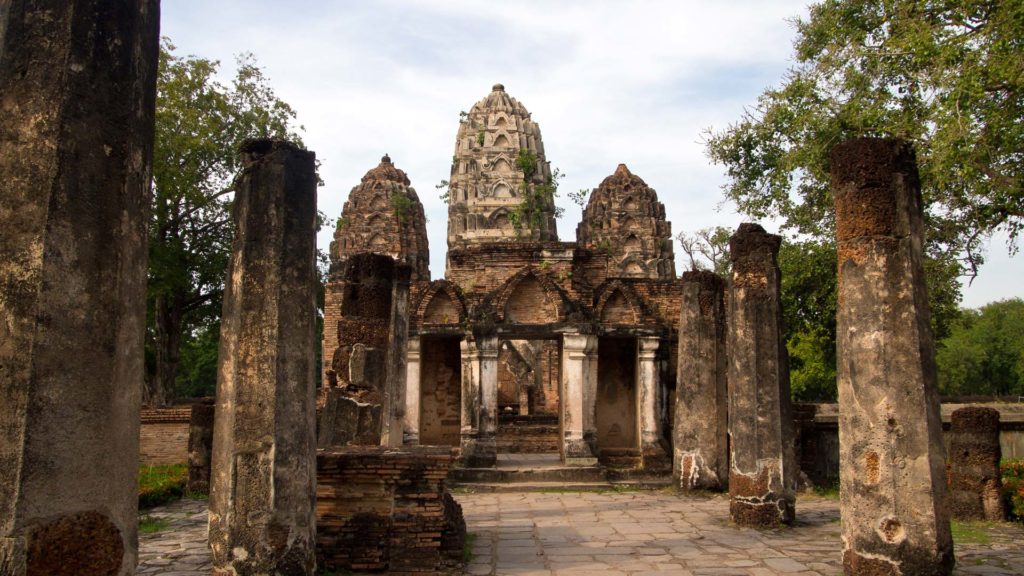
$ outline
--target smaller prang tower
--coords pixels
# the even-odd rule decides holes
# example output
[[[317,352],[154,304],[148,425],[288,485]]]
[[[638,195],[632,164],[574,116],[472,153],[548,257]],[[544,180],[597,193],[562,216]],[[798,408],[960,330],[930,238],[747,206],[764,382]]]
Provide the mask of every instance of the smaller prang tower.
[[[395,167],[389,156],[385,155],[378,166],[368,171],[350,192],[337,225],[329,254],[333,270],[338,269],[350,255],[365,252],[387,255],[412,267],[412,279],[429,281],[429,251],[426,232],[424,209],[405,172]]]
[[[551,179],[550,165],[546,158],[539,128],[523,105],[506,93],[503,84],[495,84],[490,94],[476,104],[460,119],[449,185],[448,248],[453,249],[466,248],[487,243],[511,241],[557,241],[554,203],[541,208],[540,225],[532,228],[526,222],[517,230],[510,216],[521,202],[524,186],[543,185]],[[516,162],[522,150],[536,158],[536,169],[528,182]]]
[[[577,241],[583,246],[605,252],[609,255],[607,277],[614,278],[675,279],[675,267],[670,223],[665,219],[664,205],[658,200],[657,193],[639,177],[631,173],[625,164],[619,164],[614,173],[608,177],[592,192],[577,229]]]

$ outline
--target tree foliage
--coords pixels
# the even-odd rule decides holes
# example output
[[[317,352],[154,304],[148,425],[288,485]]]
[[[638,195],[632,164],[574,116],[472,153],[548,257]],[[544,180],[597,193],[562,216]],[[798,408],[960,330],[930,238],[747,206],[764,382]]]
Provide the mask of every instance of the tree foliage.
[[[726,167],[729,178],[725,191],[744,213],[756,218],[781,217],[794,231],[822,238],[832,234],[833,217],[829,181],[829,151],[835,144],[854,136],[896,136],[916,143],[928,219],[928,254],[944,268],[964,263],[972,273],[981,261],[980,246],[993,231],[1004,227],[1011,237],[1011,247],[1024,222],[1024,121],[1024,3],[993,0],[900,0],[826,0],[810,7],[810,18],[796,20],[795,62],[780,87],[767,89],[737,123],[720,132],[707,132],[707,150],[711,158]]]
[[[290,126],[296,115],[292,108],[276,96],[251,53],[238,56],[236,73],[228,86],[217,80],[219,62],[202,58],[175,55],[175,48],[166,37],[161,44],[156,117],[156,133],[153,172],[153,203],[149,231],[150,268],[148,286],[147,381],[143,400],[152,405],[164,405],[172,400],[179,380],[189,394],[212,393],[213,371],[209,368],[216,358],[217,326],[220,317],[223,278],[227,265],[232,234],[230,211],[232,178],[238,169],[238,146],[244,139],[254,137],[277,137],[300,141]],[[181,367],[182,351],[190,365]]]
[[[938,344],[937,359],[940,392],[946,395],[973,395],[1024,396],[1024,300],[1016,298],[988,304],[977,310],[966,310],[953,325],[950,336]]]

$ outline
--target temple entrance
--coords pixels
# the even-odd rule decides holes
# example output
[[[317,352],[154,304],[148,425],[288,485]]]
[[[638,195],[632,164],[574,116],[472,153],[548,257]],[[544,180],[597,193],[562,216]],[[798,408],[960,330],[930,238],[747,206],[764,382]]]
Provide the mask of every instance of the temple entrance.
[[[559,412],[560,408],[559,385],[561,374],[561,358],[559,341],[554,339],[522,339],[509,338],[500,340],[498,360],[498,407],[497,452],[501,454],[559,454]]]
[[[419,442],[423,445],[439,445],[460,446],[461,388],[461,375],[460,336],[423,336],[421,340],[421,374],[420,431]]]
[[[595,412],[598,455],[603,464],[633,464],[640,456],[639,443],[637,377],[637,339],[632,337],[600,337],[598,345],[598,370]]]

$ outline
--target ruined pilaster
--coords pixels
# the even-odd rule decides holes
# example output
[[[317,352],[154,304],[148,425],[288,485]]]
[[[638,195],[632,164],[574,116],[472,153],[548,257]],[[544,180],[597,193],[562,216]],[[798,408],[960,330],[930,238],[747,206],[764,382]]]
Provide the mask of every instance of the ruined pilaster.
[[[407,351],[409,316],[409,298],[411,266],[401,264],[396,266],[392,294],[386,353],[386,371],[383,394],[381,444],[385,446],[397,447],[402,445],[407,394],[406,386],[407,370]]]
[[[407,360],[406,391],[405,398],[404,433],[403,443],[407,445],[419,445],[421,398],[421,345],[419,336],[408,339]]]
[[[963,520],[980,520],[1001,521],[1006,519],[1006,510],[1003,498],[1000,468],[1001,453],[1000,438],[1000,413],[997,409],[975,406],[956,409],[951,415],[950,446],[950,505],[952,517]]]
[[[596,364],[598,340],[594,335],[564,334],[562,342],[561,401],[562,454],[564,462],[569,465],[594,465],[597,461],[591,445],[585,437],[589,425],[591,438],[594,432],[594,404],[596,392]]]
[[[639,397],[641,451],[643,467],[647,469],[668,467],[668,456],[661,444],[661,429],[658,416],[659,396],[659,381],[656,356],[660,343],[660,337],[639,337],[638,341],[637,360],[637,388]]]
[[[159,10],[157,1],[71,0],[63,2],[8,0],[0,2],[0,575],[17,576],[28,574],[134,575],[137,556],[137,486],[140,390],[143,372],[147,238],[146,225],[152,160]]]
[[[831,152],[832,189],[835,202],[838,251],[837,375],[839,392],[840,488],[844,550],[843,561],[846,574],[897,575],[949,575],[954,563],[946,497],[945,456],[942,441],[932,336],[922,263],[923,224],[921,195],[914,151],[909,144],[899,140],[866,138],[848,141],[835,147]]]
[[[740,526],[771,527],[792,522],[794,514],[796,464],[793,445],[794,439],[787,354],[781,331],[780,275],[776,259],[782,238],[768,233],[759,225],[744,223],[730,239],[731,274],[728,323],[729,368],[727,377],[729,392],[729,430],[732,439],[729,477],[731,518]]]
[[[679,329],[677,383],[673,435],[673,478],[683,490],[722,490],[727,486],[728,474],[727,381],[726,330],[724,296],[725,282],[719,275],[707,271],[691,271],[683,274],[681,313]]]
[[[315,496],[315,363],[315,251],[316,181],[313,154],[284,141],[252,140],[242,145],[243,170],[236,183],[233,217],[236,230],[225,289],[218,366],[218,382],[210,510],[210,544],[214,555],[214,575],[311,574],[314,568]]]

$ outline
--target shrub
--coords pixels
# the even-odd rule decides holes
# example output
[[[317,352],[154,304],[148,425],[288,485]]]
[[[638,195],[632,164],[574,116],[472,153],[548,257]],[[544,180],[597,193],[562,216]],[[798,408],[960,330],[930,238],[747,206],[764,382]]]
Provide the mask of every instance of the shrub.
[[[1010,514],[1018,520],[1024,520],[1024,460],[1004,460],[1000,466],[1004,492]]]
[[[183,464],[175,465],[141,466],[139,474],[139,488],[138,492],[140,509],[151,508],[171,501],[184,496],[188,473],[187,465]]]

